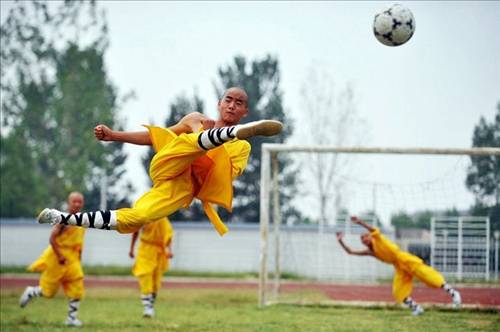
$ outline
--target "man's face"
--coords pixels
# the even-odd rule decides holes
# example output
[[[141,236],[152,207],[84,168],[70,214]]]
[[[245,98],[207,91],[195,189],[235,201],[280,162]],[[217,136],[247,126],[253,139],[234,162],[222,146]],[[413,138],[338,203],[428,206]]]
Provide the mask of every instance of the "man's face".
[[[247,116],[248,111],[247,102],[247,96],[245,92],[240,89],[236,88],[228,89],[218,104],[218,107],[220,115],[220,119],[227,125],[234,125],[238,124],[243,117]]]
[[[361,235],[361,241],[364,245],[368,247],[371,246],[372,240],[371,235],[366,233]]]
[[[75,213],[80,212],[83,207],[84,203],[83,195],[74,193],[68,197],[68,212],[71,213]]]

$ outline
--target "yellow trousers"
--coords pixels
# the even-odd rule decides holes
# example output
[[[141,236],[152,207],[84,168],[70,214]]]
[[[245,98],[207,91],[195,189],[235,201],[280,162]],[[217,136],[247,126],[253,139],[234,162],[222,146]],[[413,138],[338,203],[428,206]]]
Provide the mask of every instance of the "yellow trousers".
[[[401,302],[411,295],[413,287],[413,279],[414,277],[430,287],[437,288],[441,287],[445,282],[444,277],[438,271],[422,262],[418,263],[413,263],[410,268],[407,267],[395,266],[395,273],[393,281],[393,295],[397,302]]]
[[[181,208],[188,207],[192,200],[194,195],[194,187],[192,181],[190,167],[194,160],[204,155],[206,151],[201,149],[197,143],[198,133],[191,134],[183,134],[174,138],[161,149],[154,157],[151,163],[150,170],[150,176],[154,184],[153,188],[137,200],[133,208],[126,208],[117,210],[117,230],[121,233],[131,233],[137,231],[145,224],[167,217]]]
[[[50,266],[42,272],[39,283],[44,297],[52,298],[56,294],[60,285],[62,285],[65,294],[68,298],[75,299],[81,299],[84,295],[83,272],[80,261],[57,266],[56,265]]]
[[[142,275],[138,277],[141,294],[145,294],[158,293],[161,288],[161,285],[163,273],[160,268],[157,267],[151,274],[148,274]]]
[[[147,294],[156,293],[160,290],[163,273],[168,270],[168,260],[164,248],[159,246],[141,242],[139,246],[134,266],[132,270],[133,275],[138,277],[140,289],[142,294]]]

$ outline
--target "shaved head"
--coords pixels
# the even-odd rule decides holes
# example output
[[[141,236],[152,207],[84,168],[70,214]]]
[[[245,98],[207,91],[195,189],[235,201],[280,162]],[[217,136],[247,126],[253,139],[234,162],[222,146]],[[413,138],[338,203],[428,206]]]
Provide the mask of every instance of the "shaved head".
[[[244,98],[245,104],[248,104],[248,96],[245,90],[239,87],[231,87],[226,90],[225,91],[221,99],[222,99],[227,95],[232,93],[236,93],[241,95]]]
[[[79,211],[83,208],[84,202],[84,198],[82,193],[78,192],[71,192],[68,196],[67,201],[68,206],[68,210],[70,213],[74,213],[81,212]]]
[[[83,199],[83,194],[79,192],[74,191],[76,192],[71,192],[68,196],[68,200],[69,200],[74,197],[80,198]]]
[[[242,118],[246,117],[248,113],[248,96],[246,92],[241,88],[237,87],[232,87],[227,89],[222,97],[218,102],[219,118],[220,124],[223,126],[232,126],[238,124]]]

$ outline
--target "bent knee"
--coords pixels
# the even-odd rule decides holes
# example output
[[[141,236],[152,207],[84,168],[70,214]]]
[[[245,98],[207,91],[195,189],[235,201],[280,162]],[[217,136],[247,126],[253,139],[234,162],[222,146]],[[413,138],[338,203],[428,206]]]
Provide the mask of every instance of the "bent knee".
[[[50,288],[46,288],[42,287],[42,293],[43,297],[48,298],[52,298],[56,295],[57,291],[57,289]]]

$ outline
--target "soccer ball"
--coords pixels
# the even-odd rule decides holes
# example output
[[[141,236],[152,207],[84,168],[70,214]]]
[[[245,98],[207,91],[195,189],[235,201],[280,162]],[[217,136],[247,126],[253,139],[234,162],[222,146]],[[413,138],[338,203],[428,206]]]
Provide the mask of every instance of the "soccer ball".
[[[407,8],[399,4],[395,4],[376,14],[373,23],[373,30],[376,38],[383,44],[389,46],[398,46],[407,42],[412,36],[415,30],[415,20],[411,11]]]

